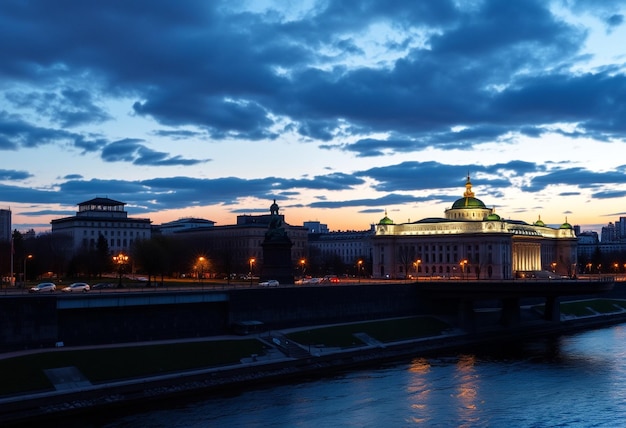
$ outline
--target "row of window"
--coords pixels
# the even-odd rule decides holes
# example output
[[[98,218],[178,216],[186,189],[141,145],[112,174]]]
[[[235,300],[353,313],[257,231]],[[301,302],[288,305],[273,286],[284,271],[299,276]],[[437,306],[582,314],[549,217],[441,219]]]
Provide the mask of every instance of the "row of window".
[[[115,239],[113,238],[108,241],[109,248],[130,248],[133,244],[133,239],[128,240],[126,239]],[[96,239],[83,238],[83,247],[94,248],[97,244]]]
[[[92,236],[100,235],[101,234],[106,237],[109,236],[109,231],[105,230],[106,231],[97,231],[93,230],[87,231],[89,230],[83,230],[83,235],[85,236],[89,234]],[[128,236],[133,237],[134,235],[134,231],[122,231],[124,232],[117,230],[119,231],[111,231],[110,235],[115,237],[117,232],[117,236],[124,236],[124,237]],[[146,238],[146,232],[144,231],[140,231],[142,232],[137,231],[137,236],[141,236],[140,235],[144,238]]]
[[[69,227],[87,227],[110,228],[150,228],[150,223],[139,223],[131,222],[133,223],[125,222],[96,222],[78,221],[80,222],[75,222]]]

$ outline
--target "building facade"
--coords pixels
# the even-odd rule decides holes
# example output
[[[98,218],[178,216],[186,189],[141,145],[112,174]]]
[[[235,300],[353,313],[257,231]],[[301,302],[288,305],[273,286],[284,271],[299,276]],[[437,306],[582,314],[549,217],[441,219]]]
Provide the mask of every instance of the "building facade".
[[[273,215],[238,215],[236,224],[232,225],[199,227],[184,229],[172,235],[196,242],[198,247],[214,254],[221,254],[228,257],[229,270],[233,273],[241,274],[250,272],[257,275],[260,271],[263,264],[263,249],[262,245]],[[279,217],[286,234],[293,244],[291,248],[291,258],[295,269],[300,259],[306,258],[307,250],[307,229],[302,226],[293,226],[285,223],[282,213]]]
[[[359,259],[369,265],[372,255],[372,241],[371,239],[374,234],[374,229],[366,231],[344,231],[320,233],[309,233],[308,238],[308,244],[311,248],[315,248],[322,257],[338,256],[343,263],[348,265],[357,263]]]
[[[374,278],[396,278],[417,277],[471,279],[511,279],[529,272],[547,271],[570,276],[575,273],[577,261],[577,240],[573,228],[567,221],[558,228],[547,227],[540,218],[533,225],[522,221],[504,220],[475,196],[468,176],[463,197],[455,201],[451,208],[445,210],[445,218],[426,218],[412,223],[396,224],[385,215],[376,226],[375,234],[372,238],[372,273]]]
[[[169,235],[183,231],[193,229],[199,228],[214,227],[215,222],[205,219],[197,218],[193,218],[183,218],[169,222],[164,223],[158,226],[155,226],[155,230],[156,230],[163,235]]]
[[[12,234],[12,214],[11,210],[7,209],[0,209],[0,241],[5,241],[7,242],[11,240]]]
[[[67,236],[71,239],[73,252],[95,248],[101,235],[106,240],[111,253],[130,252],[132,246],[136,240],[151,239],[151,220],[144,218],[136,218],[128,217],[128,213],[124,210],[125,203],[106,198],[99,197],[78,204],[79,209],[75,216],[51,220],[52,234],[61,234]]]

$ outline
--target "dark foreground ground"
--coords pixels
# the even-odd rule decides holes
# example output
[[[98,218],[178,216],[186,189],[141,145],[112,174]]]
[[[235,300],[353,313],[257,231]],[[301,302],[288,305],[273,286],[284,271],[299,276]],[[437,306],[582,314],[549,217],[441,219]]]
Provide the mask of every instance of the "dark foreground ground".
[[[99,347],[52,349],[0,355],[0,422],[1,426],[36,423],[62,415],[130,405],[134,403],[178,397],[199,392],[219,392],[226,389],[249,388],[257,384],[320,375],[375,363],[460,349],[478,344],[486,344],[601,327],[626,321],[626,301],[619,298],[605,298],[561,303],[561,322],[544,322],[541,316],[542,306],[523,307],[522,323],[514,327],[502,327],[492,321],[497,318],[497,311],[480,313],[483,323],[481,327],[469,333],[454,327],[454,321],[444,317],[424,316],[325,326],[311,326],[294,330],[269,331],[247,336],[224,336],[163,342],[140,343]]]

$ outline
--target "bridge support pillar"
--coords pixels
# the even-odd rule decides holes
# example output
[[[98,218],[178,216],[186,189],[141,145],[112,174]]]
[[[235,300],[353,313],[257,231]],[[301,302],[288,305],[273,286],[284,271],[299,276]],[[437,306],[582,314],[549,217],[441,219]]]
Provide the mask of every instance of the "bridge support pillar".
[[[557,296],[548,296],[546,298],[544,315],[544,319],[548,321],[556,321],[554,322],[560,321],[560,302]]]
[[[506,298],[502,300],[502,306],[500,322],[502,326],[511,326],[519,324],[521,319],[520,298]]]
[[[460,300],[458,303],[458,323],[461,329],[472,332],[476,330],[476,321],[474,309],[474,302],[471,300]]]

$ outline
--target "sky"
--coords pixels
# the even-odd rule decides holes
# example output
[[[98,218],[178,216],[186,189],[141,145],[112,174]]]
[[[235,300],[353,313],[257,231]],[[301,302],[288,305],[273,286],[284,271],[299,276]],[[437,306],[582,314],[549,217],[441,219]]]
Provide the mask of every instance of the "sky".
[[[218,225],[234,224],[238,215],[267,214],[274,198],[289,225],[318,220],[333,230],[366,230],[387,214],[396,224],[441,216],[462,194],[469,173],[475,195],[503,218],[558,226],[566,221],[594,231],[626,214],[626,3],[621,0],[386,0],[382,1],[322,0],[188,0],[175,2],[162,0],[1,0],[0,11],[0,209],[11,209],[14,230],[50,231],[50,220],[75,215],[78,203],[100,196],[124,202],[130,217],[150,218],[154,225],[190,216],[212,220]]]

